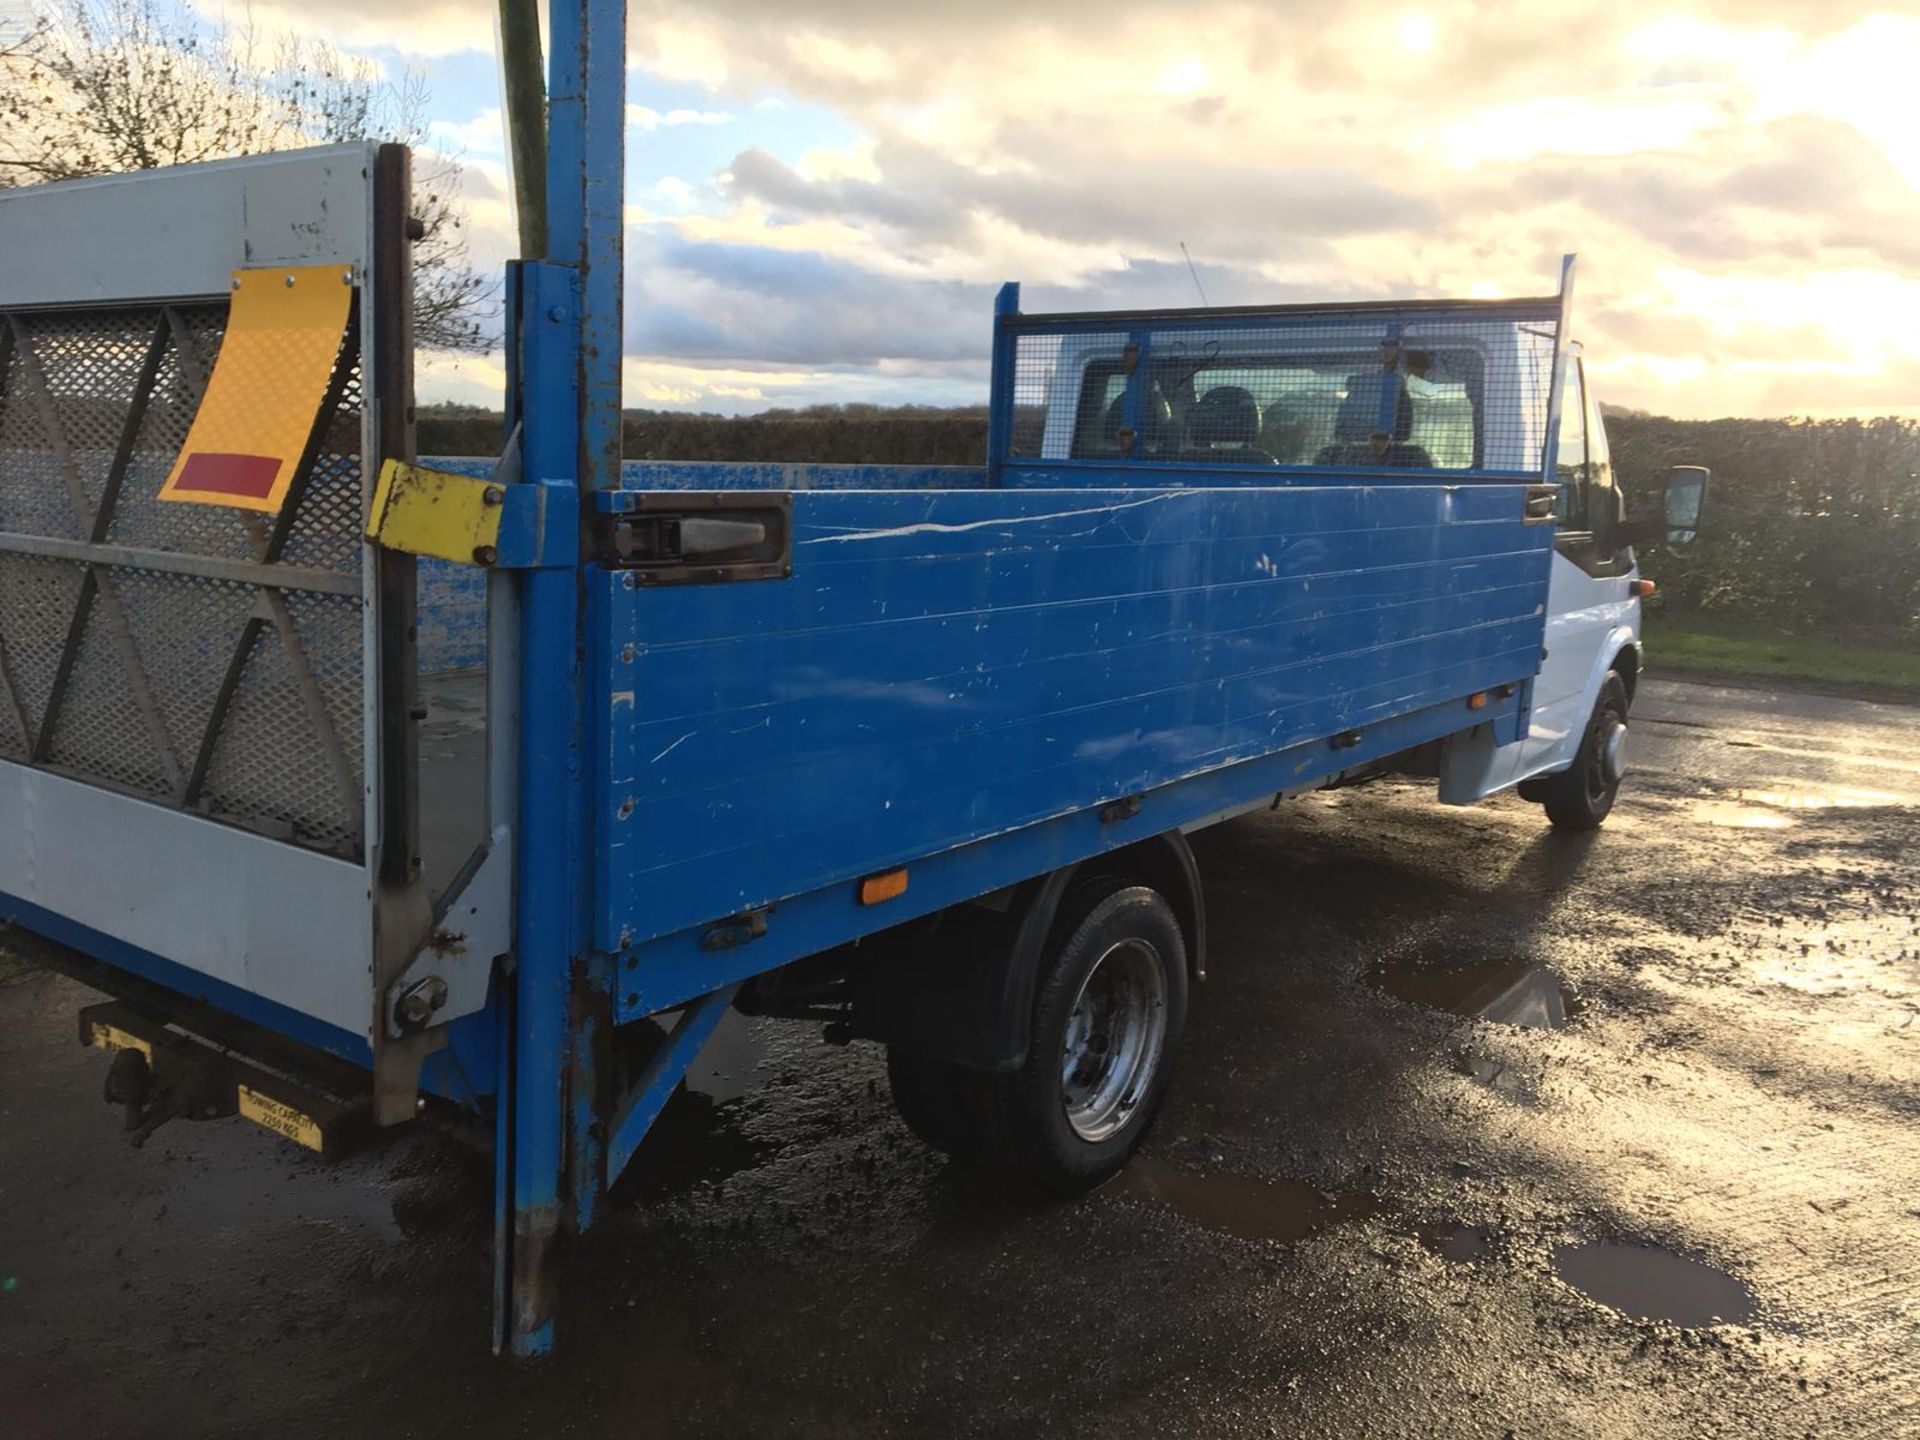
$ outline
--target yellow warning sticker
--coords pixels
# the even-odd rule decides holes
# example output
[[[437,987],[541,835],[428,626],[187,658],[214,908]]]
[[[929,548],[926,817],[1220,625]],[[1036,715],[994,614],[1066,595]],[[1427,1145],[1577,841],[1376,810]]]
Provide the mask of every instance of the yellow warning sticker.
[[[236,270],[227,326],[215,366],[186,441],[158,495],[160,500],[228,506],[268,513],[279,511],[313,432],[342,343],[354,291],[351,266],[336,265]]]
[[[323,1149],[322,1129],[315,1120],[291,1106],[254,1090],[245,1084],[237,1086],[238,1110],[241,1115],[318,1153]]]
[[[109,1024],[97,1021],[90,1021],[89,1042],[92,1046],[109,1051],[128,1049],[140,1052],[151,1063],[153,1057],[152,1046],[148,1041]]]

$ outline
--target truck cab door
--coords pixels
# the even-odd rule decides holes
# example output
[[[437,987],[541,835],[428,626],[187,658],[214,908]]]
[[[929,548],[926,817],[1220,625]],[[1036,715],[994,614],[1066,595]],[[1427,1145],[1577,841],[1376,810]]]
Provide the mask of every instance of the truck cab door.
[[[1545,770],[1563,768],[1577,749],[1586,724],[1592,690],[1609,648],[1616,648],[1621,628],[1637,631],[1637,612],[1623,580],[1633,572],[1633,552],[1616,538],[1622,515],[1620,496],[1613,477],[1603,424],[1584,381],[1583,365],[1576,356],[1568,373],[1557,458],[1560,493],[1550,575],[1544,661],[1535,685],[1535,701],[1516,779]]]

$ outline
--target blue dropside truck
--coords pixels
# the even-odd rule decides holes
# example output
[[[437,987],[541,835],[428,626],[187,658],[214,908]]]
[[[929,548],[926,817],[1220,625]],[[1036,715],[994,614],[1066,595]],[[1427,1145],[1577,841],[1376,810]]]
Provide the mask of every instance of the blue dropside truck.
[[[0,917],[60,942],[63,962],[110,998],[79,1017],[137,1142],[167,1119],[242,1115],[316,1150],[438,1113],[490,1125],[496,1154],[495,1345],[526,1356],[552,1345],[555,1244],[586,1226],[726,1010],[829,1024],[837,1036],[885,1046],[894,1099],[912,1131],[956,1160],[1059,1192],[1100,1182],[1140,1145],[1169,1087],[1207,941],[1205,890],[1187,835],[1280,798],[1391,773],[1430,776],[1454,804],[1517,785],[1562,828],[1599,825],[1620,784],[1641,651],[1635,541],[1692,535],[1705,475],[1676,471],[1661,514],[1627,518],[1568,321],[1571,266],[1548,298],[1028,315],[1008,285],[992,317],[990,445],[979,468],[620,462],[617,204],[556,182],[554,255],[509,272],[510,439],[500,459],[413,463],[405,151],[341,147],[0,193]],[[459,688],[426,672],[471,666],[470,750],[433,738]],[[322,358],[304,395],[293,363],[264,362],[259,338]],[[554,141],[618,115],[570,112],[556,87]],[[616,1063],[640,1026],[666,1033],[638,1067]],[[304,416],[283,459],[265,417]]]

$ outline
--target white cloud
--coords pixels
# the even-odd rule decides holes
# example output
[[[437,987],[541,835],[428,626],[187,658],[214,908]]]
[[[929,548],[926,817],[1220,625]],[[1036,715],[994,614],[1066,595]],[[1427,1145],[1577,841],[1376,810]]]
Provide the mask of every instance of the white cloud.
[[[429,122],[428,131],[431,138],[442,143],[441,148],[499,156],[505,152],[505,128],[502,110],[498,106],[487,108],[463,123],[438,118]]]
[[[1891,377],[1920,374],[1920,136],[1906,98],[1920,15],[1871,0],[1572,0],[1557,6],[1487,5],[1471,0],[1305,0],[1259,7],[1232,0],[1108,0],[1037,7],[1024,0],[929,6],[850,0],[656,0],[632,13],[632,60],[645,74],[705,91],[696,104],[628,109],[636,128],[737,127],[736,157],[713,178],[680,170],[629,199],[635,231],[789,261],[821,256],[838,267],[832,300],[805,290],[750,295],[782,316],[768,346],[826,333],[857,371],[781,364],[794,381],[724,379],[713,356],[659,348],[633,380],[688,405],[786,395],[973,383],[949,359],[893,353],[885,327],[924,323],[944,337],[952,286],[987,287],[1003,277],[1150,303],[1184,303],[1177,242],[1188,241],[1215,296],[1536,293],[1547,285],[1561,249],[1584,252],[1578,310],[1604,384],[1624,402],[1697,413],[1897,403]],[[425,55],[491,46],[491,0],[339,0],[324,13],[292,0],[259,11],[347,43]],[[744,281],[721,265],[687,281],[687,317],[751,314]],[[806,106],[830,109],[858,137],[790,159],[781,127]],[[487,112],[436,124],[435,140],[488,158],[500,152]],[[851,330],[836,313],[862,273],[893,310]],[[502,192],[477,197],[482,234],[510,235]]]
[[[630,103],[626,107],[626,119],[629,127],[651,131],[663,126],[672,127],[692,125],[711,126],[727,124],[735,118],[728,112],[698,110],[690,108],[676,108],[663,112],[648,106]]]

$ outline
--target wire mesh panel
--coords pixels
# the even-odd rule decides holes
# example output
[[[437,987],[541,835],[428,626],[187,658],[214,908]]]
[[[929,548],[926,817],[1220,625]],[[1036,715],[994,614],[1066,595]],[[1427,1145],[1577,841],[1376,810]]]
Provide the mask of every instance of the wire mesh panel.
[[[320,850],[357,857],[363,850],[362,424],[357,329],[350,323],[308,455],[278,516],[156,498],[189,432],[224,337],[223,303],[0,313],[0,754]]]
[[[1243,317],[1215,326],[1195,323],[1157,324],[1145,316],[1127,331],[1092,333],[1076,327],[1049,330],[1042,316],[1015,337],[1015,420],[1009,457],[1045,460],[1147,461],[1188,465],[1475,471],[1536,474],[1541,468],[1555,353],[1554,314],[1395,311],[1386,307],[1360,314],[1293,312]]]
[[[1013,385],[1013,418],[1008,454],[1023,458],[1058,458],[1067,454],[1073,443],[1082,377],[1090,377],[1096,367],[1119,374],[1130,338],[1125,331],[1104,333],[1025,332],[1016,339]]]

